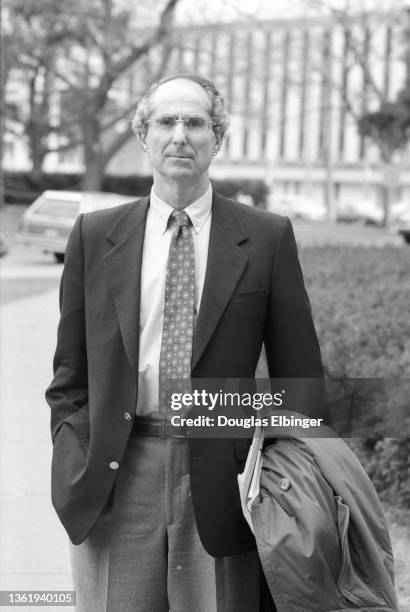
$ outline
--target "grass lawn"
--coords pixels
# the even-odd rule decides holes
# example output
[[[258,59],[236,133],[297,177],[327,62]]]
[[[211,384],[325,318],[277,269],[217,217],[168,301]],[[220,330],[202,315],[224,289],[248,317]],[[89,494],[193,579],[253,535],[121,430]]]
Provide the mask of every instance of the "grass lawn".
[[[400,607],[401,612],[410,612],[410,586],[409,582],[410,570],[410,510],[399,509],[388,502],[383,503],[389,526],[393,549],[395,564],[396,591],[399,599]]]
[[[410,351],[409,320],[410,288],[409,276],[410,248],[401,243],[380,248],[381,244],[360,246],[352,237],[351,244],[336,244],[319,247],[305,246],[300,248],[300,256],[326,366],[332,375],[358,377],[410,377]],[[376,471],[376,485],[385,489],[382,495],[383,503],[388,519],[395,558],[396,586],[402,612],[410,612],[410,513],[409,509],[410,475],[408,460],[410,453],[410,432],[407,432],[407,452],[393,473],[389,472],[391,490],[387,488],[387,480],[383,476],[387,455],[380,454]],[[396,491],[402,491],[401,498]],[[359,230],[354,237],[358,238]]]

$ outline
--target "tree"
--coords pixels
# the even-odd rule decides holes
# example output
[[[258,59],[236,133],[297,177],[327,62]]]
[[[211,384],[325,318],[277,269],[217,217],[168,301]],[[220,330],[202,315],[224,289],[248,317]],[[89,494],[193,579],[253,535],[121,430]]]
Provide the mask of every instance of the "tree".
[[[7,6],[10,16],[11,30],[9,34],[10,65],[8,75],[13,69],[26,77],[27,105],[17,104],[9,109],[9,129],[17,130],[22,125],[28,139],[34,171],[40,171],[45,157],[50,151],[61,151],[76,147],[82,150],[85,167],[84,190],[100,190],[104,168],[113,156],[131,136],[130,128],[115,134],[113,128],[117,122],[128,119],[135,105],[135,98],[132,94],[129,101],[123,94],[129,72],[150,53],[156,54],[155,70],[149,74],[144,74],[143,67],[139,65],[140,81],[139,93],[162,73],[168,57],[169,34],[178,0],[167,0],[163,6],[156,26],[138,30],[138,40],[131,10],[122,8],[112,0],[94,0],[84,3],[79,0],[70,0],[63,4],[48,0],[10,0]]]
[[[394,140],[399,136],[391,132],[387,139],[363,129],[362,118],[378,111],[390,113],[393,102],[392,92],[395,87],[390,69],[381,69],[382,57],[388,62],[400,57],[405,65],[409,65],[409,46],[406,25],[407,14],[403,2],[396,2],[389,13],[386,8],[384,13],[365,3],[346,0],[342,3],[328,2],[321,0],[305,0],[306,6],[316,12],[321,28],[309,33],[310,40],[315,42],[316,54],[310,61],[310,80],[320,79],[322,92],[321,109],[324,127],[321,136],[321,158],[327,170],[327,203],[330,205],[333,161],[330,145],[332,117],[336,117],[340,125],[346,126],[349,118],[353,120],[360,135],[359,155],[365,163],[367,146],[370,141],[377,147],[384,172],[386,185],[382,187],[384,194],[384,217],[387,222],[389,207],[395,190],[394,179],[398,172],[395,162],[398,153],[404,149],[402,145],[391,148]],[[346,140],[343,127],[337,147],[339,152],[344,150]],[[295,73],[292,77],[293,82],[303,87],[302,76]],[[335,31],[337,31],[338,45],[332,44]],[[396,30],[401,26],[404,36],[398,36]],[[380,44],[379,35],[384,36]]]
[[[382,102],[376,111],[364,113],[358,122],[358,127],[361,134],[370,138],[376,143],[379,149],[383,162],[389,167],[393,165],[395,154],[405,149],[410,139],[410,93],[406,90],[402,90],[397,97],[396,101],[392,102]],[[388,222],[389,210],[389,206],[393,198],[392,189],[394,186],[388,179],[385,186],[384,209],[384,220],[385,226]]]
[[[373,139],[378,144],[383,161],[390,163],[395,152],[404,148],[408,141],[408,135],[403,126],[403,118],[400,105],[396,102],[382,102],[378,110],[371,112],[366,112],[358,121],[358,125],[360,133]]]
[[[79,39],[74,19],[64,19],[66,12],[75,14],[79,17],[78,8],[74,2],[70,1],[62,7],[59,3],[54,3],[47,0],[34,1],[10,0],[3,11],[4,21],[3,31],[4,48],[8,51],[4,56],[4,81],[17,89],[17,95],[10,101],[6,99],[5,105],[6,119],[6,130],[20,137],[23,133],[27,140],[34,173],[41,172],[44,159],[49,150],[48,137],[55,129],[50,114],[50,101],[56,78],[56,61],[64,46],[66,50]]]

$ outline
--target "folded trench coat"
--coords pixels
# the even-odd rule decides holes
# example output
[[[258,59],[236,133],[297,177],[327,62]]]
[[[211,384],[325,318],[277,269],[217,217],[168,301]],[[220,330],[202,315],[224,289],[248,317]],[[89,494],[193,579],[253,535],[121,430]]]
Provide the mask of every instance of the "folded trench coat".
[[[372,483],[357,458],[343,440],[334,436],[330,438],[305,438],[302,431],[290,430],[290,437],[277,439],[264,450],[259,485],[260,491],[252,505],[251,516],[259,555],[266,579],[278,612],[329,612],[359,610],[371,612],[389,612],[399,610],[394,587],[393,558],[391,544],[384,513]]]

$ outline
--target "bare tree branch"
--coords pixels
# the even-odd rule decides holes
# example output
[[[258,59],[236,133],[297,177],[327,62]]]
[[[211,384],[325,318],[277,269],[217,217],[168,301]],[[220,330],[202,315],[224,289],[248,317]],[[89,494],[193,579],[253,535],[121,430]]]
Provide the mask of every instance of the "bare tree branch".
[[[133,133],[129,127],[124,133],[119,135],[111,144],[104,153],[103,160],[104,165],[107,165],[114,155],[120,150],[133,134]],[[162,54],[161,62],[155,74],[153,75],[152,82],[156,81],[164,71],[169,60],[170,55],[169,50],[170,52],[169,46],[165,45]],[[135,103],[127,109],[127,114],[135,107]],[[104,130],[106,130],[108,126],[104,126]]]
[[[111,65],[109,78],[115,75],[120,75],[124,72],[135,62],[152,48],[160,42],[169,34],[173,21],[174,10],[179,0],[168,0],[167,4],[161,15],[160,22],[154,33],[140,46],[134,47],[126,57],[116,62]]]

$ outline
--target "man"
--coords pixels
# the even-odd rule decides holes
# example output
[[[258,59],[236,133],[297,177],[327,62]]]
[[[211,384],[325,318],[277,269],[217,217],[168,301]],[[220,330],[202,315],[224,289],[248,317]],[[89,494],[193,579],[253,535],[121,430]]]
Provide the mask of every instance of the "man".
[[[52,411],[53,460],[52,471],[52,501],[71,539],[73,573],[79,609],[86,611],[194,612],[255,612],[260,603],[259,568],[254,539],[241,512],[237,478],[246,458],[250,440],[218,438],[180,438],[170,425],[169,379],[185,382],[194,379],[253,378],[263,342],[271,377],[321,377],[321,358],[289,220],[225,199],[213,192],[208,179],[208,166],[220,147],[228,124],[223,101],[212,83],[195,75],[175,75],[153,85],[138,106],[133,125],[152,164],[154,184],[150,196],[123,206],[78,217],[69,239],[60,295],[61,316],[54,365],[55,376],[46,394]]]

